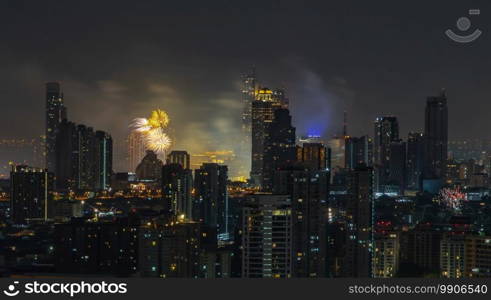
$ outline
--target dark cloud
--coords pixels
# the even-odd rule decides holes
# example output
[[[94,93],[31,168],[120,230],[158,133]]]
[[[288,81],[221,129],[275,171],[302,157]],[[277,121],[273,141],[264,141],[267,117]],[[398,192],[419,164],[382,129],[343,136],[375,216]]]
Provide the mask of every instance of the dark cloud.
[[[422,130],[425,97],[446,86],[449,99],[451,137],[490,137],[487,121],[491,61],[489,57],[491,22],[491,6],[485,1],[451,2],[445,1],[314,1],[110,1],[2,1],[0,9],[3,42],[0,46],[2,104],[0,114],[1,137],[34,137],[43,133],[44,111],[44,82],[61,80],[71,120],[111,132],[116,142],[117,169],[123,169],[124,141],[131,118],[145,116],[156,107],[167,110],[171,116],[176,147],[194,152],[237,147],[241,107],[238,85],[239,75],[253,65],[257,67],[259,80],[269,87],[285,87],[289,95],[294,122],[299,134],[306,134],[311,127],[327,136],[340,131],[343,111],[348,110],[350,132],[355,135],[372,133],[372,121],[379,114],[394,114],[399,117],[403,136],[410,130]],[[443,30],[455,27],[456,18],[466,14],[469,8],[481,8],[481,16],[472,19],[473,26],[483,29],[484,35],[472,45],[458,45],[445,38]]]

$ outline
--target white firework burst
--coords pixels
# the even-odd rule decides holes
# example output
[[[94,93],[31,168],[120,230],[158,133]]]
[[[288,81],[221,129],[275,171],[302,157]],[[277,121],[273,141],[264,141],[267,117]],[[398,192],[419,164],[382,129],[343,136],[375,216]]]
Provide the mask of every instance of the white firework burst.
[[[130,125],[130,126],[134,131],[143,133],[145,132],[149,132],[152,128],[149,124],[148,119],[144,118],[135,118]]]
[[[162,128],[155,128],[157,129],[152,129],[146,132],[146,145],[148,149],[153,151],[159,154],[164,152],[169,148],[171,144],[171,140],[168,135],[164,132]]]

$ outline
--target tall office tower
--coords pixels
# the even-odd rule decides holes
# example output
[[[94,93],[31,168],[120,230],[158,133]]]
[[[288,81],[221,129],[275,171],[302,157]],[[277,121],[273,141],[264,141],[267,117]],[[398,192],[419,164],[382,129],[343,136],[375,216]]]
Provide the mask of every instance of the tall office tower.
[[[78,171],[75,175],[76,188],[80,190],[89,190],[94,189],[96,179],[96,175],[94,171],[96,163],[94,158],[95,158],[96,149],[95,140],[95,133],[93,128],[82,125],[77,125],[78,145],[78,153],[77,158],[75,162],[78,167]]]
[[[365,167],[349,171],[347,181],[349,198],[346,207],[347,226],[346,227],[346,251],[342,269],[342,273],[344,277],[372,277],[373,233],[374,204],[373,197],[373,168]]]
[[[373,151],[373,142],[371,138],[367,136],[355,137],[345,136],[345,168],[350,169],[355,169],[362,166],[372,167]]]
[[[256,88],[256,80],[255,69],[253,68],[251,72],[242,76],[242,100],[243,104],[242,123],[242,128],[244,136],[244,140],[248,142],[245,143],[248,145],[250,144],[251,131],[252,121],[252,104],[255,100]]]
[[[105,222],[87,222],[83,219],[74,219],[68,223],[60,223],[55,225],[54,236],[55,251],[54,258],[56,271],[62,273],[112,274],[119,276],[128,276],[136,272],[138,265],[138,238],[139,220],[131,215],[129,217],[121,218]]]
[[[199,169],[195,170],[195,180],[194,184],[195,190],[195,200],[193,216],[195,220],[202,221],[204,225],[216,230],[217,234],[220,239],[226,239],[229,233],[228,223],[229,221],[229,208],[227,186],[228,174],[228,170],[227,166],[221,166],[215,163],[205,163]]]
[[[388,278],[395,277],[398,271],[399,263],[400,250],[400,246],[399,235],[396,233],[389,233],[387,234],[382,234],[375,237],[375,249],[373,259],[373,276],[376,278]]]
[[[127,144],[128,148],[127,150],[128,152],[128,172],[136,172],[136,168],[145,156],[146,154],[146,147],[144,137],[142,133],[133,131],[128,136]]]
[[[292,221],[291,202],[288,196],[282,195],[256,194],[249,196],[243,208],[242,219],[242,277],[247,278],[288,278],[292,277]]]
[[[167,163],[175,163],[179,164],[185,169],[190,169],[190,156],[187,151],[172,151],[167,157]]]
[[[252,158],[251,153],[252,123],[252,105],[255,99],[257,87],[257,83],[255,71],[255,67],[249,72],[241,76],[242,83],[241,90],[241,96],[243,108],[242,111],[242,131],[240,149],[238,156],[242,161],[237,171],[240,176],[249,177],[251,170],[251,166],[250,159]]]
[[[406,143],[401,140],[393,141],[390,145],[389,170],[389,179],[388,184],[392,185],[397,187],[400,195],[404,194],[406,183]]]
[[[491,236],[472,236],[466,235],[465,262],[465,277],[484,277],[488,278],[491,277]]]
[[[425,137],[426,141],[425,154],[425,162],[424,179],[442,179],[445,174],[445,166],[447,159],[448,135],[448,117],[447,100],[444,89],[442,90],[441,95],[436,97],[428,97],[427,100],[425,112]]]
[[[399,128],[397,118],[393,116],[388,116],[384,117],[378,117],[375,121],[374,146],[373,148],[374,156],[375,182],[376,192],[384,192],[384,191],[389,179],[390,167],[390,151],[391,143],[399,140]]]
[[[19,166],[13,166],[10,175],[10,201],[11,217],[14,224],[26,224],[29,220],[40,219],[46,221],[52,217],[53,203],[53,187],[54,181],[53,174],[45,169],[36,169],[21,165]]]
[[[56,152],[55,148],[56,144],[56,136],[58,132],[60,122],[64,119],[66,119],[66,110],[63,99],[63,95],[60,91],[60,87],[59,83],[55,82],[51,82],[46,84],[46,131],[46,148],[45,152],[46,162],[46,169],[51,172],[54,172],[56,167]]]
[[[422,186],[422,179],[424,163],[424,149],[425,145],[424,136],[422,133],[415,132],[411,132],[408,134],[407,147],[407,163],[406,167],[407,175],[407,188],[411,190],[421,190]]]
[[[445,234],[442,239],[440,243],[440,267],[441,277],[448,278],[460,278],[464,277],[465,273],[465,236],[461,235]]]
[[[289,195],[291,200],[292,220],[292,252],[294,256],[292,273],[294,277],[323,277],[327,276],[326,264],[326,247],[327,243],[326,238],[327,215],[329,191],[329,183],[330,177],[329,171],[325,169],[319,170],[310,170],[301,165],[299,166],[294,166],[278,171],[275,177],[275,183],[273,193],[278,194]]]
[[[112,168],[113,160],[113,141],[111,136],[107,133],[103,131],[96,131],[95,136],[95,189],[98,190],[106,190],[110,188],[110,180],[113,172]]]
[[[329,160],[328,149],[321,143],[304,143],[302,147],[297,147],[296,156],[297,161],[310,170],[326,170],[329,166]]]
[[[136,169],[136,174],[138,179],[143,180],[150,180],[157,181],[161,180],[163,163],[152,150],[147,150],[146,154]]]
[[[276,171],[280,168],[294,162],[295,158],[296,144],[295,128],[291,124],[291,118],[288,109],[278,109],[274,111],[274,118],[267,128],[264,147],[263,173],[262,186],[263,191],[272,191],[273,187],[273,178]]]
[[[55,171],[56,177],[56,190],[66,190],[75,188],[75,177],[78,172],[78,164],[76,163],[78,154],[79,153],[78,148],[79,142],[76,124],[65,119],[59,124],[59,133],[57,134],[56,145],[56,167]]]
[[[252,142],[251,165],[251,180],[255,186],[262,187],[263,181],[263,177],[265,145],[268,129],[274,118],[274,111],[279,108],[281,108],[281,104],[273,96],[273,91],[267,88],[261,88],[256,93],[256,97],[252,104]]]
[[[277,89],[273,90],[273,96],[272,94],[273,101],[279,103],[279,106],[284,109],[288,109],[289,107],[289,100],[286,96],[285,91],[282,89]]]
[[[188,220],[192,220],[192,192],[193,184],[192,171],[189,169],[185,169],[180,163],[168,163],[162,167],[162,196],[166,204],[164,210],[178,216],[182,219]]]

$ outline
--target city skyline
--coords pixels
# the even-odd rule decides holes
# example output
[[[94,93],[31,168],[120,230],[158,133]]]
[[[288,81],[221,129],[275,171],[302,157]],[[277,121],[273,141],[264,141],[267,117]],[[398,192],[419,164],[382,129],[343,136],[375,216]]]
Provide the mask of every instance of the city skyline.
[[[488,61],[481,59],[488,40],[480,39],[473,45],[454,45],[442,34],[468,6],[445,3],[446,15],[439,14],[439,4],[433,2],[422,7],[387,3],[382,6],[362,4],[352,7],[347,4],[313,4],[310,8],[287,2],[265,4],[263,11],[272,20],[280,20],[285,27],[258,22],[254,28],[265,27],[266,35],[252,37],[247,33],[246,18],[257,13],[240,6],[230,7],[218,1],[207,6],[194,6],[186,9],[180,4],[167,5],[164,21],[151,11],[164,12],[160,3],[132,6],[139,14],[134,20],[140,26],[130,27],[112,13],[110,19],[123,27],[106,26],[105,35],[94,31],[107,22],[103,12],[113,9],[126,13],[131,5],[123,2],[114,7],[106,3],[95,13],[91,26],[82,28],[83,21],[80,14],[86,7],[68,8],[62,4],[54,10],[40,5],[37,10],[25,11],[22,4],[11,3],[7,8],[12,12],[4,18],[14,24],[22,20],[23,24],[8,30],[7,39],[11,41],[0,50],[7,62],[2,79],[5,85],[3,96],[23,105],[19,107],[8,101],[1,113],[0,126],[11,130],[2,133],[2,138],[34,138],[44,133],[39,129],[44,121],[35,111],[42,108],[43,82],[60,81],[65,95],[65,105],[71,108],[73,122],[85,122],[112,134],[116,145],[115,162],[116,169],[123,170],[125,155],[122,144],[127,136],[127,121],[158,107],[167,109],[175,122],[176,150],[185,149],[193,153],[222,150],[240,151],[232,140],[241,129],[241,120],[235,117],[242,113],[240,86],[241,75],[256,65],[258,80],[265,86],[286,88],[294,125],[300,135],[312,133],[328,136],[342,132],[343,110],[348,112],[348,129],[351,135],[360,136],[371,133],[365,126],[381,115],[396,115],[401,125],[401,136],[407,136],[408,131],[422,131],[422,112],[427,96],[436,94],[442,87],[446,87],[450,110],[449,139],[478,137],[485,110],[474,111],[469,104],[481,105],[491,92],[487,86]],[[233,42],[223,43],[218,37],[224,34],[241,46],[240,35],[256,41],[271,51],[259,51],[250,46],[236,47]],[[45,35],[36,37],[25,28],[29,23],[44,28]],[[54,16],[39,25],[33,12]],[[215,15],[218,5],[224,11],[213,21],[199,16],[206,14]],[[404,22],[413,16],[418,16],[419,26],[406,26]],[[72,48],[87,31],[88,38],[81,48]],[[59,35],[68,38],[62,47],[52,41]],[[486,26],[486,18],[472,20],[476,26]],[[372,12],[376,21],[372,23],[361,11]],[[96,52],[84,45],[99,44],[102,50]],[[196,32],[197,26],[203,26],[204,36],[199,38]],[[28,51],[34,43],[41,45],[36,53]],[[484,13],[488,4],[475,2]],[[65,55],[55,55],[54,43]],[[26,35],[30,39],[16,40],[17,34]],[[20,116],[30,122],[20,122],[11,116]],[[226,22],[232,25],[230,29],[216,25]],[[177,17],[183,17],[187,23],[178,25]],[[56,23],[64,21],[68,26],[58,27]],[[212,70],[213,76],[207,76],[205,70]],[[176,34],[187,38],[177,41]],[[123,51],[112,51],[116,45]],[[218,63],[217,56],[227,63]],[[120,35],[127,30],[128,38]],[[241,16],[231,20],[227,16]],[[11,19],[22,13],[18,20]],[[285,48],[274,45],[287,44]],[[219,143],[224,149],[216,149]]]
[[[307,3],[290,0],[237,4],[223,0],[194,4],[150,0],[136,3],[53,5],[47,0],[43,5],[9,1],[7,44],[0,51],[9,60],[0,76],[4,100],[0,118],[0,277],[23,278],[27,277],[182,278],[424,278],[491,278],[491,135],[487,134],[491,73],[491,61],[478,59],[486,53],[486,13],[491,4],[470,8],[447,3],[444,16],[434,2],[422,7],[391,3]],[[460,37],[449,28],[451,14],[469,14],[453,23],[463,35],[472,25],[475,34]],[[481,293],[481,286],[465,285],[470,293]],[[432,288],[442,293],[442,284]]]

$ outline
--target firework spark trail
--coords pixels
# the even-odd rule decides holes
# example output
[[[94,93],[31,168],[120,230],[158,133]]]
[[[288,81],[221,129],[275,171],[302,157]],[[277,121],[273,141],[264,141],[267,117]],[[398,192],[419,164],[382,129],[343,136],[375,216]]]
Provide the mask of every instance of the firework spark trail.
[[[171,143],[171,141],[167,134],[164,132],[162,128],[155,128],[157,129],[152,129],[146,133],[146,144],[149,149],[153,151],[158,153],[162,153],[170,147]]]
[[[145,142],[148,149],[153,151],[159,154],[165,152],[170,146],[172,142],[169,136],[165,133],[164,129],[168,126],[170,120],[167,113],[162,110],[158,109],[153,111],[148,119],[144,118],[138,118],[134,119],[130,125],[133,131],[138,132],[144,134],[145,138]]]
[[[460,211],[462,208],[463,202],[467,200],[466,195],[465,193],[461,192],[459,188],[455,189],[445,188],[440,191],[440,193],[439,198],[441,202],[442,203],[448,208],[453,210]]]
[[[134,131],[144,133],[142,132],[147,132],[152,128],[149,124],[148,120],[145,118],[137,118],[133,120],[134,121],[130,124],[130,128],[133,128]]]

